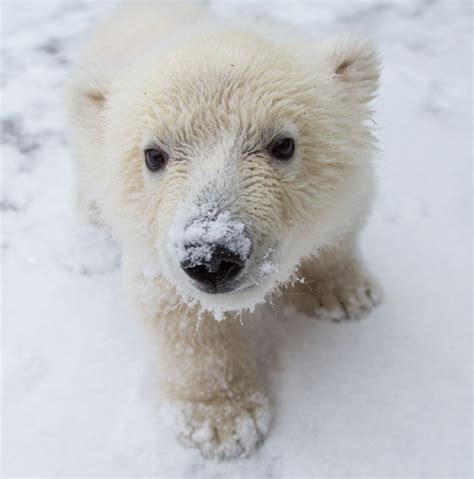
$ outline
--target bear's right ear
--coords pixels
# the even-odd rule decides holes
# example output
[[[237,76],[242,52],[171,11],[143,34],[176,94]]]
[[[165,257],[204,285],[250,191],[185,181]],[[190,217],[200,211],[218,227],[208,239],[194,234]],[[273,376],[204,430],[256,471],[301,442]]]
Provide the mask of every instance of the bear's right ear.
[[[365,103],[372,100],[377,90],[381,71],[381,65],[380,56],[375,47],[370,41],[357,35],[349,34],[344,34],[325,41],[321,45],[324,59],[328,64],[334,79],[341,84],[348,94],[355,97],[359,101]]]
[[[67,94],[66,100],[70,110],[75,116],[84,118],[87,122],[99,121],[99,115],[104,109],[109,91],[109,82],[105,77],[98,74],[98,70],[91,68],[84,68],[75,72],[66,88]]]
[[[84,100],[93,104],[98,108],[102,108],[105,104],[106,99],[108,90],[104,85],[98,82],[93,82],[85,85],[81,92]]]

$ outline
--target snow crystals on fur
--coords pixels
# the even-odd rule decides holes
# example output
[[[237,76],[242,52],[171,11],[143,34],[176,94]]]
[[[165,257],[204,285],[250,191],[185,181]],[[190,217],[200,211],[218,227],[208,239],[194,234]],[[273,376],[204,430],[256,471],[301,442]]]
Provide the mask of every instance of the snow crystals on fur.
[[[216,215],[214,211],[201,212],[195,207],[196,214],[189,214],[189,209],[183,209],[177,213],[177,219],[170,231],[168,248],[177,256],[180,263],[186,262],[190,266],[199,265],[203,260],[209,262],[217,244],[238,255],[243,261],[247,258],[250,251],[251,242],[249,238],[244,235],[244,224],[232,219],[229,211],[225,211]],[[186,219],[193,216],[197,218],[188,225]]]

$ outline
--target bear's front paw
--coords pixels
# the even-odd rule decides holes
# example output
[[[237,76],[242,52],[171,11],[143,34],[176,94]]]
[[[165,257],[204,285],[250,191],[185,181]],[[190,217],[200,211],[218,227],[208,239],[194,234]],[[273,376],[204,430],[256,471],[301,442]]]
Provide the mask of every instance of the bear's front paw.
[[[359,283],[344,283],[343,281],[331,286],[321,287],[317,292],[316,298],[318,302],[318,306],[314,314],[319,319],[328,319],[336,322],[356,319],[360,319],[371,311],[381,300],[381,291],[378,285],[374,280],[367,278]]]
[[[301,291],[296,295],[291,297],[293,303],[299,312],[321,319],[336,321],[336,322],[359,319],[370,312],[382,299],[382,295],[381,290],[376,281],[368,275],[355,274],[342,275],[334,281],[328,281],[320,280],[303,284],[307,288]]]
[[[171,426],[180,442],[186,446],[199,448],[204,457],[214,459],[228,459],[249,456],[263,440],[268,430],[270,418],[270,412],[267,398],[261,392],[255,392],[244,399],[237,401],[225,401],[220,399],[215,402],[206,402],[175,400],[168,400],[161,409],[161,416],[166,423]]]

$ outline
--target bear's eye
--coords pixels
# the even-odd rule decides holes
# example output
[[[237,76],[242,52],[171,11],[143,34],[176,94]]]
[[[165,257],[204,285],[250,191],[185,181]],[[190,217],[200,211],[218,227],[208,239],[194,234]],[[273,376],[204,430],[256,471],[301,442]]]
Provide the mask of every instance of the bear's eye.
[[[295,150],[295,141],[291,138],[282,138],[274,141],[269,145],[268,150],[272,156],[281,160],[287,160],[291,158],[294,154]]]
[[[168,160],[168,156],[165,152],[155,146],[154,148],[150,148],[145,150],[144,155],[145,153],[145,162],[148,169],[153,172],[157,171],[163,168],[166,164]]]

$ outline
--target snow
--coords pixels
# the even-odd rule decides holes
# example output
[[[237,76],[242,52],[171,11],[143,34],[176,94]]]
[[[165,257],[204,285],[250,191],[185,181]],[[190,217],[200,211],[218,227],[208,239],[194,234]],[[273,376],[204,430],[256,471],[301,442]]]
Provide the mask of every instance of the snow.
[[[229,211],[224,211],[217,214],[211,210],[201,211],[195,207],[191,206],[177,213],[175,223],[170,230],[169,245],[170,254],[177,257],[180,263],[186,263],[188,267],[199,265],[203,262],[209,262],[216,248],[216,244],[227,249],[245,261],[249,255],[251,242],[244,232],[245,225],[238,220],[233,220]]]
[[[128,310],[121,287],[117,250],[105,234],[77,224],[74,216],[71,162],[64,137],[61,86],[88,31],[113,8],[110,2],[2,2],[2,197],[2,476],[67,477],[73,476],[238,477],[472,477],[472,280],[471,275],[472,209],[472,8],[469,2],[380,1],[340,2],[254,2],[209,2],[221,15],[242,12],[288,21],[311,33],[350,31],[366,33],[378,42],[385,63],[381,91],[375,105],[382,151],[378,166],[379,198],[362,242],[363,253],[384,287],[384,302],[364,321],[338,324],[297,316],[291,311],[263,311],[262,316],[246,326],[273,411],[268,438],[255,456],[239,461],[219,463],[203,460],[197,451],[180,446],[160,420],[159,391],[153,359],[153,347],[145,329]]]

